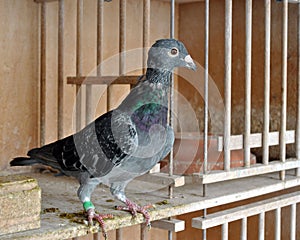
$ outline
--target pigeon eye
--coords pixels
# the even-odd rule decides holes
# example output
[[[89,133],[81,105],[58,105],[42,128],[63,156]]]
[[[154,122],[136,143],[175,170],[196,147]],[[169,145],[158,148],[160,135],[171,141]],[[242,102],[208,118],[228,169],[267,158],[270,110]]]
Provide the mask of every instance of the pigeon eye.
[[[178,55],[178,49],[176,48],[172,48],[170,52],[171,55],[174,56]]]

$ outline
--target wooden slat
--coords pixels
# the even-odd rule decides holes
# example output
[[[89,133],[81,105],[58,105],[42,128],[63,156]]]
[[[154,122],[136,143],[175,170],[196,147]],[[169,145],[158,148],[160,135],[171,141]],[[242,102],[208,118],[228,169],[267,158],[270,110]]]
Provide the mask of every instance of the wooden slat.
[[[83,85],[94,84],[104,84],[108,85],[113,84],[131,84],[133,85],[137,83],[140,76],[95,76],[93,77],[67,77],[67,84],[74,84],[78,85],[85,84]]]
[[[230,138],[229,150],[236,150],[243,149],[244,144],[243,141],[243,135],[233,135]],[[253,148],[262,147],[262,137],[263,137],[261,133],[253,133],[255,134],[251,134],[249,140],[249,144],[250,148]],[[270,132],[269,135],[269,141],[268,139],[269,146],[274,146],[279,144],[279,132]],[[295,142],[295,130],[289,130],[285,132],[285,142],[286,144],[290,144]],[[218,151],[223,151],[223,136],[219,136],[218,139]]]
[[[217,226],[221,225],[241,219],[245,217],[248,217],[260,214],[260,213],[282,208],[300,202],[299,196],[300,192],[293,192],[293,193],[282,195],[278,197],[273,198],[237,207],[207,215],[205,219],[201,217],[197,217],[192,219],[192,227],[200,229],[206,229]]]
[[[184,176],[172,175],[171,177],[169,174],[163,173],[153,173],[151,174],[146,174],[142,176],[139,180],[156,184],[167,186],[172,185],[175,187],[179,187],[184,185],[185,183],[185,181]]]
[[[161,220],[155,221],[151,223],[152,227],[166,230],[170,231],[175,232],[183,231],[185,228],[185,221],[176,219],[163,219]]]
[[[291,169],[299,168],[300,166],[300,160],[294,159],[288,159],[286,162],[274,161],[268,164],[269,165],[259,164],[253,165],[248,168],[236,168],[229,171],[213,171],[208,174],[204,175],[199,174],[198,176],[200,177],[202,184],[205,184],[229,180],[241,178],[258,175],[274,172]]]

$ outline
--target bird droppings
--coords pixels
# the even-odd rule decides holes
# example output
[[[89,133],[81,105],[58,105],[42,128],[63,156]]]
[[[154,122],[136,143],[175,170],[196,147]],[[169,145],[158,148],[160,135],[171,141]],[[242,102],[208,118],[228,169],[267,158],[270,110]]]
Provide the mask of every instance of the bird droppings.
[[[42,210],[42,214],[49,213],[56,213],[60,212],[59,208],[47,208]]]
[[[81,224],[85,224],[86,213],[83,210],[75,213],[63,213],[59,214],[59,217],[62,218],[67,219],[72,222]]]
[[[165,200],[155,203],[160,206],[162,205],[166,205],[170,203],[169,202],[168,200]]]
[[[107,199],[106,202],[114,202],[116,200],[112,199]]]

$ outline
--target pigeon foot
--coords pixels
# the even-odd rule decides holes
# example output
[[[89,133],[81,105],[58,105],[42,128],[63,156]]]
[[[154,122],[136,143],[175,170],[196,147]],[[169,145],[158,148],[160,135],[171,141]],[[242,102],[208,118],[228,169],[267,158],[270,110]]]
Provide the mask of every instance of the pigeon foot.
[[[93,208],[91,208],[87,210],[88,222],[90,226],[93,226],[93,219],[95,219],[99,224],[101,228],[103,235],[105,239],[106,240],[107,238],[107,233],[105,229],[105,226],[104,219],[109,219],[113,218],[113,215],[111,214],[97,214]]]
[[[125,203],[127,205],[125,206],[116,206],[115,209],[120,210],[127,211],[131,213],[134,219],[136,217],[137,213],[139,213],[143,214],[144,218],[145,218],[145,222],[147,226],[150,230],[151,226],[150,219],[150,216],[147,210],[147,209],[152,208],[153,208],[153,205],[151,204],[144,206],[140,206],[133,202],[127,199]]]

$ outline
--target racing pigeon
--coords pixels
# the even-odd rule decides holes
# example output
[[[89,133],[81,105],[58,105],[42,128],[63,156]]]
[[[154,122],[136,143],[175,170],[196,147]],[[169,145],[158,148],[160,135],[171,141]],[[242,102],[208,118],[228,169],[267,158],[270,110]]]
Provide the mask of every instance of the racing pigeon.
[[[78,196],[87,214],[89,224],[93,224],[93,218],[99,223],[106,238],[106,233],[103,219],[113,217],[110,215],[96,214],[94,205],[91,201],[91,195],[96,186],[101,183],[108,185],[113,196],[127,205],[116,209],[129,211],[134,217],[138,212],[143,214],[147,225],[150,226],[150,217],[146,206],[139,206],[127,198],[125,194],[125,187],[132,179],[146,173],[168,154],[171,150],[174,142],[174,135],[173,130],[168,124],[168,98],[172,71],[176,67],[185,67],[196,71],[196,66],[182,42],[174,39],[162,39],[155,42],[148,52],[147,69],[146,73],[117,108],[102,115],[77,133],[39,148],[34,148],[27,153],[28,157],[17,157],[10,162],[10,166],[21,166],[37,164],[47,165],[59,170],[65,175],[74,176],[79,180],[80,186],[78,190]]]

